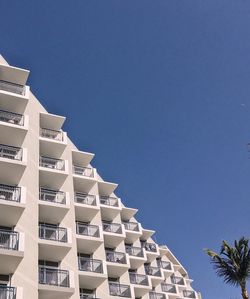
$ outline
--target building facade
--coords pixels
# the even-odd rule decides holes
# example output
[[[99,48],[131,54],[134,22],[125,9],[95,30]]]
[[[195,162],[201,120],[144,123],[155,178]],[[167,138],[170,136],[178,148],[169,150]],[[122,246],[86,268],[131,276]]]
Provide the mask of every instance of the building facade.
[[[195,292],[191,286],[192,279],[167,246],[161,246],[155,243],[152,238],[154,231],[145,228],[134,218],[137,210],[125,206],[115,194],[117,184],[105,181],[91,165],[94,154],[78,150],[62,129],[65,117],[48,113],[32,93],[26,83],[30,71],[10,66],[0,55],[0,265],[0,299],[83,299],[90,298],[109,299],[128,298],[155,299],[166,299],[201,298],[199,293]]]

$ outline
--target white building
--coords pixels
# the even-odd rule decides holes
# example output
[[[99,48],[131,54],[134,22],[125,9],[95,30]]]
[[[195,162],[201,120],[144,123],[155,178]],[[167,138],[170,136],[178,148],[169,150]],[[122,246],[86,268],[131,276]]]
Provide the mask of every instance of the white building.
[[[125,207],[114,192],[118,185],[103,180],[91,165],[94,155],[77,149],[62,129],[65,117],[48,113],[26,85],[29,71],[11,66],[0,55],[0,265],[0,299],[81,299],[85,298],[114,299],[122,298],[165,299],[200,298],[199,294],[192,289],[191,280],[186,271],[167,246],[160,246],[153,241],[152,236],[154,231],[146,229],[135,219],[136,209]]]

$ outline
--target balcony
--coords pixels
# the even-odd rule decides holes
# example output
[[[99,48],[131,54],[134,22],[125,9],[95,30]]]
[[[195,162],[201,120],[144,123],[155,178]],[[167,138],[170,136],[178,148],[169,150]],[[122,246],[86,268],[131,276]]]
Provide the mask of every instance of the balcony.
[[[12,227],[13,226],[17,223],[25,207],[26,195],[25,188],[0,184],[0,213],[1,225]]]
[[[0,90],[8,92],[13,93],[24,96],[25,94],[25,86],[18,84],[13,83],[1,80],[0,81]]]
[[[119,277],[125,273],[129,268],[128,259],[125,253],[121,252],[112,251],[110,250],[106,250],[106,259],[107,263],[108,275],[111,277]]]
[[[180,277],[173,275],[171,277],[171,282],[174,284],[181,285],[179,286],[184,286],[185,284],[184,278],[182,277]]]
[[[146,257],[144,251],[145,250],[140,247],[137,247],[126,245],[126,252],[129,256],[130,264],[132,269],[137,269],[146,262]]]
[[[130,281],[130,283],[134,285],[134,289],[135,297],[142,297],[151,290],[151,286],[149,284],[148,277],[145,275],[134,273],[129,273]]]
[[[2,285],[0,285],[0,298],[3,299],[14,299],[18,298],[16,296],[17,291],[16,293],[16,288],[8,286]]]
[[[165,278],[166,278],[170,277],[173,273],[173,271],[171,263],[167,261],[162,261],[161,259],[157,259],[156,258],[158,267],[162,269],[163,270],[163,274]]]
[[[140,224],[136,222],[123,222],[123,224],[125,227],[126,238],[125,241],[127,243],[133,243],[138,239],[139,239],[142,234],[141,229],[141,228]]]
[[[40,221],[50,223],[60,223],[68,211],[70,207],[70,201],[67,194],[64,192],[58,190],[54,190],[45,188],[40,188],[39,201],[39,217]]]
[[[102,218],[103,218],[107,220],[112,220],[121,212],[121,208],[120,201],[118,198],[109,196],[100,196],[100,200],[101,212]]]
[[[68,161],[63,160],[49,157],[41,156],[40,159],[39,163],[40,169],[40,184],[43,186],[47,186],[52,189],[54,188],[58,188],[59,189],[65,180],[67,175],[68,175]]]
[[[45,155],[52,156],[60,156],[63,152],[67,144],[67,134],[64,132],[60,130],[56,130],[45,128],[40,128],[40,136],[39,140],[40,144],[40,148],[41,152]]]
[[[74,201],[75,199],[75,210],[76,218],[78,221],[82,221],[89,222],[95,217],[99,210],[99,207],[97,207],[96,198],[96,196],[95,195],[87,194],[80,192],[75,192]]]
[[[93,289],[97,288],[100,284],[102,284],[107,277],[107,273],[104,272],[104,269],[102,261],[100,260],[93,259],[79,256],[78,258],[79,276],[79,283],[81,288],[87,287],[88,288]]]
[[[149,276],[150,276],[151,283],[153,287],[156,287],[163,279],[163,277],[162,272],[160,268],[147,265],[147,267],[145,264],[145,273]]]
[[[22,149],[22,148],[12,146],[0,144],[0,166],[1,170],[0,177],[0,181],[12,184],[16,184],[19,183],[25,169],[27,161],[27,153],[26,149]]]
[[[65,270],[61,270],[56,268],[43,266],[39,266],[39,287],[38,285],[39,293],[39,298],[55,298],[58,296],[64,298],[71,298],[69,297],[73,295],[74,289],[72,285],[71,277],[71,273],[69,271]]]
[[[177,292],[175,285],[165,283],[161,283],[161,287],[162,291],[168,293],[172,294],[176,294]]]
[[[107,223],[103,222],[103,230],[105,246],[108,247],[113,248],[118,246],[125,238],[125,233],[122,228],[121,224],[117,223]]]
[[[73,175],[74,189],[80,192],[87,193],[87,195],[96,183],[95,174],[95,169],[90,167],[86,167],[75,165],[73,165],[73,167],[72,171]]]
[[[111,296],[123,297],[130,298],[131,298],[131,292],[130,287],[129,285],[125,285],[114,282],[109,282],[109,291]]]
[[[77,247],[79,252],[83,252],[87,254],[91,254],[92,253],[101,245],[103,241],[102,234],[100,230],[99,226],[87,224],[86,223],[76,222],[77,245]]]
[[[14,273],[14,272],[21,261],[24,255],[24,234],[22,233],[15,232],[10,230],[6,230],[0,229],[0,272],[1,274],[5,274]]]
[[[151,262],[156,259],[159,255],[159,251],[157,245],[154,243],[145,242],[141,242],[142,249],[143,247],[145,250],[148,262]]]
[[[166,299],[166,295],[165,294],[153,292],[149,292],[149,299]]]
[[[56,226],[57,225],[39,224],[39,258],[43,260],[47,260],[60,261],[63,259],[70,249],[71,247],[71,231],[68,229]]]
[[[183,296],[186,298],[191,298],[195,299],[196,297],[196,295],[194,291],[188,290],[184,290],[183,292]]]

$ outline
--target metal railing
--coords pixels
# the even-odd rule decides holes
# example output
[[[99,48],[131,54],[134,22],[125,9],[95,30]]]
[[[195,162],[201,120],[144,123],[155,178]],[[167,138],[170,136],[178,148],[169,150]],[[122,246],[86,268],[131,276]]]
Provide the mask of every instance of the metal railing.
[[[89,177],[94,177],[94,173],[93,169],[94,168],[84,167],[73,165],[73,173],[77,175]]]
[[[190,290],[184,290],[183,292],[183,296],[187,298],[194,298],[195,299],[196,297],[195,292]]]
[[[105,232],[109,232],[118,234],[122,234],[122,228],[121,224],[115,223],[103,223],[103,229]]]
[[[76,232],[77,234],[82,235],[94,237],[100,237],[100,233],[99,228],[98,226],[86,224],[78,222],[76,222]]]
[[[40,188],[40,194],[39,196],[40,200],[50,202],[61,204],[66,204],[66,196],[65,192],[54,190],[44,188]]]
[[[149,278],[145,275],[134,273],[129,273],[130,281],[130,283],[135,284],[148,286],[149,284],[148,279]]]
[[[184,285],[185,284],[184,281],[183,277],[180,277],[172,275],[171,278],[171,282],[178,285]]]
[[[125,297],[129,298],[131,297],[131,293],[130,286],[128,285],[124,285],[114,282],[109,282],[109,287],[110,295],[115,296],[121,297]]]
[[[134,222],[123,222],[124,225],[126,230],[133,231],[139,231],[139,227],[138,223]]]
[[[177,293],[176,287],[174,285],[165,283],[161,283],[161,288],[163,292],[173,293]]]
[[[103,273],[103,267],[102,262],[103,261],[94,259],[83,257],[78,257],[78,266],[80,271],[86,271],[98,273]]]
[[[146,274],[152,276],[161,277],[161,269],[157,267],[147,266],[145,266],[145,270]]]
[[[22,161],[22,148],[16,147],[0,144],[0,157],[9,159],[14,160]]]
[[[63,142],[64,141],[63,137],[63,132],[45,128],[40,128],[40,136],[45,138],[52,139],[54,140]]]
[[[46,224],[39,224],[39,238],[48,240],[53,241],[62,242],[66,243],[68,239],[67,236],[67,229],[65,228],[55,226]]]
[[[157,263],[158,267],[159,267],[165,270],[172,270],[171,263],[166,261],[157,260]]]
[[[0,285],[0,298],[3,299],[16,299],[16,288],[3,285]]]
[[[42,266],[39,266],[39,282],[40,284],[44,284],[62,287],[69,287],[70,285],[69,280],[69,271],[65,270],[62,270],[54,268]]]
[[[3,90],[9,92],[15,93],[21,95],[25,95],[25,86],[9,82],[1,80],[0,81],[0,90]]]
[[[143,248],[147,251],[153,252],[157,252],[157,249],[156,244],[152,243],[143,242],[141,243],[142,247]]]
[[[87,205],[96,206],[96,196],[94,195],[87,194],[79,192],[75,192],[74,198],[76,203],[85,204]]]
[[[65,161],[60,159],[58,159],[47,157],[41,156],[40,159],[40,166],[47,168],[63,171],[65,170]]]
[[[23,115],[11,112],[2,110],[0,110],[0,121],[1,121],[17,125],[22,126],[24,126],[24,117]]]
[[[119,205],[118,198],[105,196],[100,196],[100,204],[109,206],[118,207]]]
[[[5,200],[9,201],[20,202],[21,196],[21,189],[20,187],[16,187],[2,184],[0,184],[0,200]]]
[[[131,256],[140,257],[144,257],[143,249],[140,247],[135,247],[126,245],[126,253],[127,253]]]
[[[0,229],[0,248],[5,249],[14,250],[18,250],[19,246],[19,234],[20,233],[11,231]]]
[[[97,299],[99,298],[95,297],[95,294],[88,294],[80,293],[80,299]]]
[[[166,295],[165,294],[153,292],[149,292],[149,299],[166,299]]]
[[[125,264],[127,263],[126,258],[126,254],[122,252],[118,252],[107,250],[106,251],[106,261],[109,262],[117,263],[121,264]]]

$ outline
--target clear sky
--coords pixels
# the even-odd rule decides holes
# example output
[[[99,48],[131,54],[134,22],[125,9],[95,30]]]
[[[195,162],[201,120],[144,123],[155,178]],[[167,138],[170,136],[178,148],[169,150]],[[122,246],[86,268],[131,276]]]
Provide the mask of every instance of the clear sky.
[[[31,73],[29,83],[33,91],[49,112],[67,116],[65,129],[75,144],[82,150],[96,153],[94,164],[104,179],[119,183],[118,194],[127,206],[139,208],[138,219],[146,227],[157,231],[156,240],[169,246],[189,272],[194,281],[193,286],[202,292],[204,299],[240,299],[240,292],[230,286],[226,286],[215,275],[203,251],[205,247],[218,248],[222,239],[232,240],[243,235],[249,236],[250,224],[250,157],[246,145],[250,140],[250,2],[246,0],[110,0],[41,1],[13,0],[0,2],[0,51],[11,64],[30,69]]]

